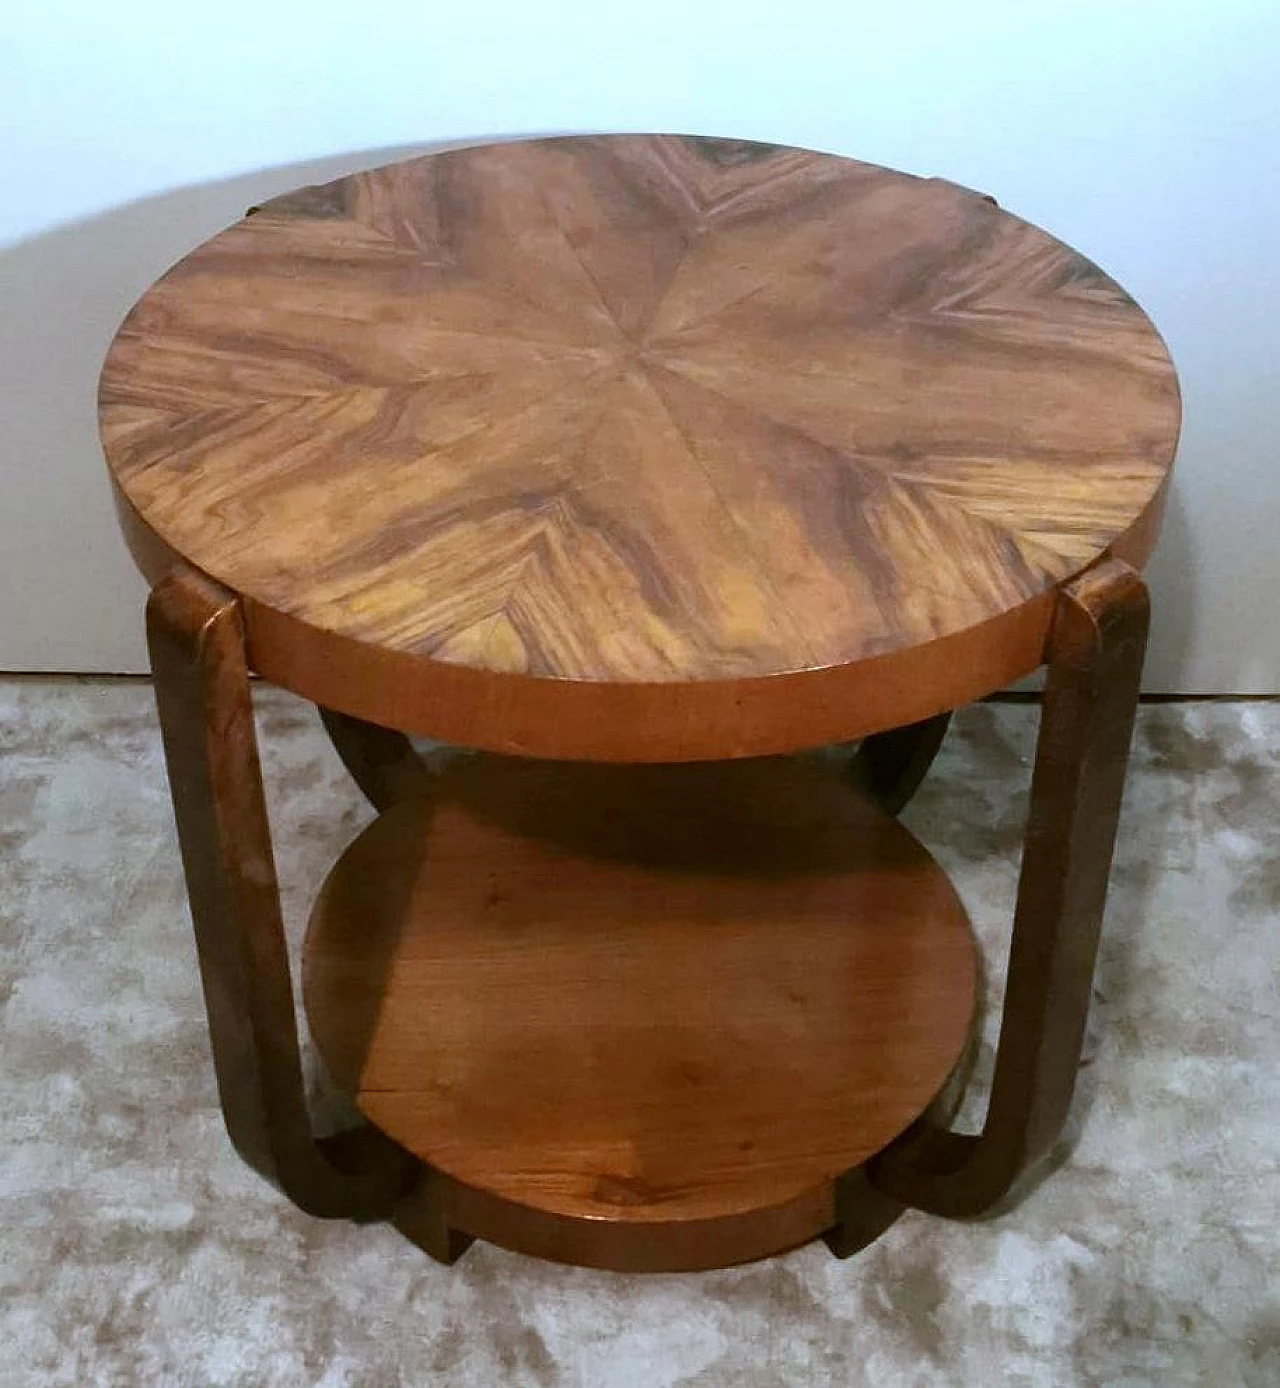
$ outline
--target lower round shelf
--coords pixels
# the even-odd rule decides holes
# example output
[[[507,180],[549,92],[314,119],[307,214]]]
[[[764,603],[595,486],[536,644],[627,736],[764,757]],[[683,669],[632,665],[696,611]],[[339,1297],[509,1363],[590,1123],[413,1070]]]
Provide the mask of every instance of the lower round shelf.
[[[809,1239],[834,1223],[834,1180],[884,1148],[932,1103],[959,1062],[974,1014],[978,957],[965,913],[944,874],[908,831],[853,792],[832,769],[794,759],[651,767],[613,767],[469,757],[441,775],[433,798],[387,811],[353,843],[330,874],[314,910],[305,952],[304,991],[311,1029],[329,1069],[371,1121],[438,1172],[449,1192],[445,1218],[464,1230],[525,1251],[605,1266],[703,1266],[760,1256]]]

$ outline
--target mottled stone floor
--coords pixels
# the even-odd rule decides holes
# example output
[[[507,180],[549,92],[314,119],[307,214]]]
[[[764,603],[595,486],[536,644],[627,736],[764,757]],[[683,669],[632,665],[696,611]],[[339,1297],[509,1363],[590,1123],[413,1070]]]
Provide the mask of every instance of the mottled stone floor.
[[[1280,1384],[1280,820],[1274,799],[1280,704],[1153,705],[1142,710],[1083,1077],[1065,1163],[1010,1214],[966,1226],[910,1214],[866,1252],[842,1264],[818,1246],[738,1271],[642,1279],[551,1266],[477,1244],[453,1270],[437,1267],[388,1228],[319,1223],[298,1213],[238,1162],[220,1126],[149,690],[142,682],[0,681],[0,1280],[0,1383],[90,1385],[703,1385]],[[1012,896],[1036,710],[1002,703],[965,712],[908,819],[955,876],[991,959],[995,991]],[[299,928],[320,875],[367,815],[305,705],[267,690],[261,700],[266,762],[291,926]]]

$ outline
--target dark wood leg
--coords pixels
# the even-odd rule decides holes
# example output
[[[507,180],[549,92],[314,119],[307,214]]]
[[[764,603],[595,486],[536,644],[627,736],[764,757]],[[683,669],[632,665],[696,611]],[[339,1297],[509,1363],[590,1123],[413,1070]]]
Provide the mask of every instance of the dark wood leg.
[[[319,715],[333,745],[344,765],[373,807],[381,812],[407,798],[427,793],[432,780],[411,741],[405,734],[318,706]]]
[[[395,1225],[400,1232],[440,1263],[452,1266],[467,1250],[475,1240],[451,1223],[448,1196],[449,1183],[433,1170],[427,1170],[411,1194],[398,1204],[394,1218]]]
[[[1060,1134],[1070,1103],[1086,1025],[1094,965],[1137,698],[1148,623],[1148,595],[1139,577],[1118,560],[1107,560],[1061,592],[1047,654],[1048,674],[1031,795],[1031,805],[1011,944],[1008,981],[991,1098],[982,1134],[965,1136],[924,1121],[869,1165],[870,1178],[882,1192],[915,1207],[942,1215],[971,1216],[990,1211],[1048,1153]]]
[[[850,773],[855,785],[888,813],[896,815],[904,808],[918,789],[940,749],[952,716],[947,712],[930,719],[866,738],[859,746],[851,764]]]
[[[865,1166],[860,1166],[840,1176],[835,1185],[835,1201],[836,1225],[821,1237],[836,1258],[845,1259],[858,1252],[883,1234],[906,1209],[904,1203],[881,1191],[872,1183]]]
[[[332,1217],[376,1217],[417,1179],[418,1163],[368,1125],[321,1141],[314,1138],[306,1105],[286,945],[254,727],[241,615],[235,599],[195,573],[180,571],[153,591],[146,614],[159,715],[195,932],[220,1096],[229,1136],[244,1159],[310,1214]]]
[[[907,1208],[906,1204],[877,1187],[870,1174],[870,1163],[843,1173],[835,1185],[836,1224],[823,1235],[824,1242],[836,1257],[844,1259],[859,1251],[880,1236]],[[981,1031],[980,1008],[972,1019],[970,1032],[963,1052],[950,1078],[918,1122],[945,1129],[959,1109],[970,1080],[977,1057]]]

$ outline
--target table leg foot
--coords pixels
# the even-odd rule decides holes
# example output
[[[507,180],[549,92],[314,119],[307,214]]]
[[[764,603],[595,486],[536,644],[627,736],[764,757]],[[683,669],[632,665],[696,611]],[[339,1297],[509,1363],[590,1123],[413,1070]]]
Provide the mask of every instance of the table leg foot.
[[[473,1237],[450,1223],[448,1207],[448,1184],[429,1168],[424,1167],[422,1175],[413,1189],[396,1205],[392,1222],[403,1235],[443,1265],[452,1265],[464,1254],[474,1241]]]
[[[821,1236],[833,1255],[840,1259],[845,1259],[865,1248],[887,1230],[906,1209],[905,1205],[877,1188],[870,1180],[865,1167],[860,1167],[840,1177],[835,1186],[836,1225]]]

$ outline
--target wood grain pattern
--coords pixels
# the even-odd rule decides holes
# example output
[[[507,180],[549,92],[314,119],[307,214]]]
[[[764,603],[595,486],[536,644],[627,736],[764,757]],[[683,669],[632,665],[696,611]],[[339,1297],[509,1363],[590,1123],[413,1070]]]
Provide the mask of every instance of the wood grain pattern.
[[[965,190],[803,150],[660,136],[614,136],[488,146],[409,161],[278,200],[207,243],[168,273],[134,308],[111,347],[100,385],[102,437],[138,559],[155,579],[177,554],[241,596],[254,668],[337,711],[477,746],[558,756],[673,759],[779,750],[921,720],[1031,670],[1042,658],[1055,587],[1111,551],[1140,564],[1153,538],[1180,419],[1176,383],[1163,345],[1141,310],[1100,270],[1059,242]]]
[[[289,965],[259,763],[240,619],[234,599],[196,575],[175,574],[152,594],[148,607],[148,632],[160,720],[195,933],[221,1103],[229,1135],[244,1159],[310,1213],[328,1217],[383,1215],[418,1179],[417,1163],[368,1124],[318,1141],[313,1135],[304,1092]]]
[[[938,1214],[962,1216],[985,1213],[1004,1200],[1049,1154],[1066,1120],[1079,1064],[1148,628],[1148,597],[1140,578],[1119,561],[1107,561],[1062,591],[1054,627],[1010,954],[1007,986],[991,1099],[981,1134],[960,1134],[926,1123],[869,1165],[870,1180],[891,1197]]]
[[[836,770],[787,759],[673,767],[570,766],[480,756],[443,773],[436,795],[388,811],[342,857],[317,901],[304,954],[304,995],[313,1034],[329,1069],[373,1122],[455,1184],[454,1216],[465,1230],[537,1252],[552,1247],[610,1266],[648,1265],[665,1247],[667,1259],[754,1257],[812,1237],[835,1223],[835,1181],[902,1133],[939,1094],[963,1050],[974,1009],[976,953],[964,912],[946,878],[908,831],[847,787]],[[550,1225],[518,1221],[510,1207],[550,1217]],[[569,1235],[564,1221],[587,1220],[595,1233]]]

